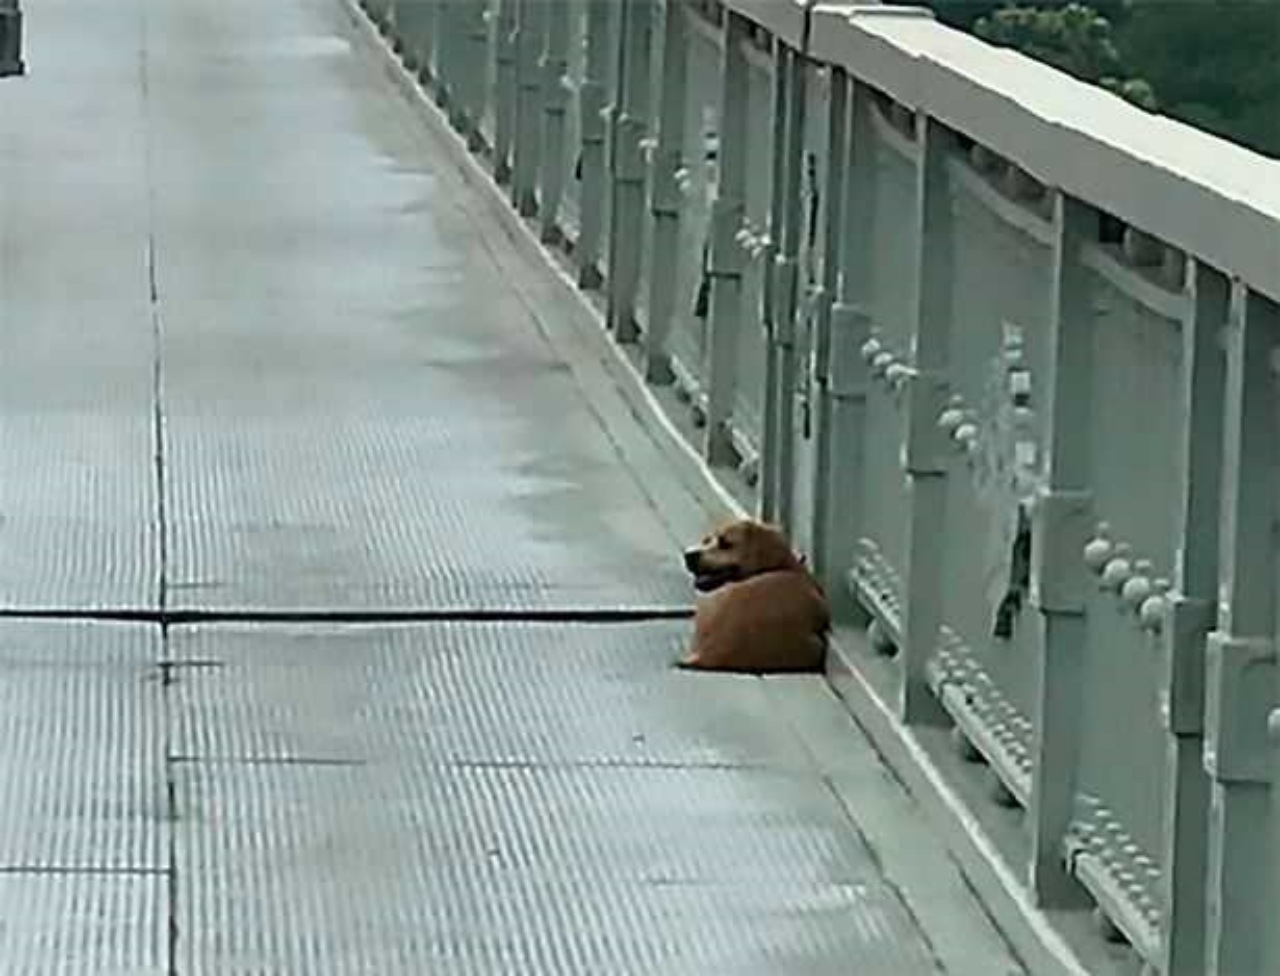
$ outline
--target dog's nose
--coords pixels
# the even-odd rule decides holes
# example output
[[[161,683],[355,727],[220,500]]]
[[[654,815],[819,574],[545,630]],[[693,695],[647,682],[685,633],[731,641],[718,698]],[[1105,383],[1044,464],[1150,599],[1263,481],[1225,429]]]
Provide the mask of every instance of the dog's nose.
[[[696,549],[687,549],[683,555],[683,562],[688,572],[696,574],[699,570],[701,555],[700,550]]]

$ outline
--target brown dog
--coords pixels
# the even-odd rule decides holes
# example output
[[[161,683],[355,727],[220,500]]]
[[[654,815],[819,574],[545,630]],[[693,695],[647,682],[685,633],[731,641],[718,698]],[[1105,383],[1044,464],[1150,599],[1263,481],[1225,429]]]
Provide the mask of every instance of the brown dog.
[[[728,523],[683,554],[685,567],[694,577],[696,588],[705,595],[699,602],[695,617],[695,634],[689,654],[677,665],[682,668],[756,673],[814,671],[823,665],[831,616],[824,593],[778,528],[753,520],[740,520]]]

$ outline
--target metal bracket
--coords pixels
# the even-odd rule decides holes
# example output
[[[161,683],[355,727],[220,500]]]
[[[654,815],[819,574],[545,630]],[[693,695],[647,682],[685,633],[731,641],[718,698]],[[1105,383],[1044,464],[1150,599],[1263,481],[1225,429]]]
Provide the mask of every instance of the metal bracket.
[[[1043,612],[1078,615],[1085,613],[1089,583],[1088,570],[1083,558],[1083,552],[1092,528],[1090,517],[1092,494],[1085,491],[1057,491],[1042,488],[1037,494],[1033,508],[1031,602]]]
[[[775,291],[778,309],[795,309],[795,314],[799,314],[799,262],[791,255],[779,254],[775,260],[773,271],[775,278]],[[774,325],[773,341],[776,346],[784,348],[788,347],[794,342],[795,326],[794,315],[778,315]]]
[[[618,151],[615,160],[615,172],[617,182],[627,184],[643,184],[648,173],[647,167],[640,144],[646,130],[646,121],[627,114],[621,114],[616,118],[617,142]]]
[[[905,454],[905,469],[911,475],[938,475],[947,473],[953,452],[947,432],[940,427],[938,419],[946,408],[950,393],[950,385],[946,376],[939,372],[923,370],[911,373],[908,378],[907,435]]]
[[[736,233],[742,222],[745,206],[742,201],[719,195],[713,202],[708,271],[711,278],[729,277],[738,278],[743,274],[744,261],[741,249],[736,240]]]
[[[1178,595],[1171,600],[1161,633],[1161,651],[1163,658],[1162,685],[1159,692],[1161,718],[1167,731],[1174,735],[1193,736],[1203,734],[1205,727],[1205,647],[1208,634],[1214,623],[1216,608],[1212,601]]]
[[[1276,705],[1276,647],[1272,640],[1260,638],[1240,638],[1214,631],[1208,637],[1206,648],[1207,680],[1204,761],[1206,771],[1219,782],[1264,784],[1270,782],[1271,762],[1269,735],[1270,716]]]
[[[830,345],[827,367],[827,388],[830,395],[837,399],[845,398],[856,399],[865,398],[867,390],[868,368],[860,349],[870,333],[871,316],[864,306],[839,302],[831,306]]]

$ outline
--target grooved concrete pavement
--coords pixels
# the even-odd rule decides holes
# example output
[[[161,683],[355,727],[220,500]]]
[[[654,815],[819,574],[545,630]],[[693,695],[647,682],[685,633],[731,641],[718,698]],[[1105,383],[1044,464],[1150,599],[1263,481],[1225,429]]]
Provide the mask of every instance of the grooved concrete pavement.
[[[622,445],[645,437],[636,421],[588,396],[590,365],[545,340],[547,324],[570,315],[520,285],[539,274],[487,221],[417,113],[384,77],[343,0],[43,0],[27,9],[29,77],[0,84],[0,607],[6,610],[429,611],[674,608],[691,600],[676,557],[696,505],[659,465],[641,466]],[[159,626],[11,617],[0,621],[0,973],[419,974],[1000,974],[1020,972],[927,826],[819,680],[698,677],[672,671],[687,624],[438,623]]]

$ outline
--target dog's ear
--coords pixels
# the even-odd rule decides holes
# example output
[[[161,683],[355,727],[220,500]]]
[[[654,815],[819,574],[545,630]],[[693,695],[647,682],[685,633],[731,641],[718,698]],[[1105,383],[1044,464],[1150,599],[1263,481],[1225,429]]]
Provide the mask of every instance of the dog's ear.
[[[760,520],[748,520],[745,524],[743,556],[743,566],[752,574],[792,568],[796,565],[796,555],[784,532],[776,525]]]

